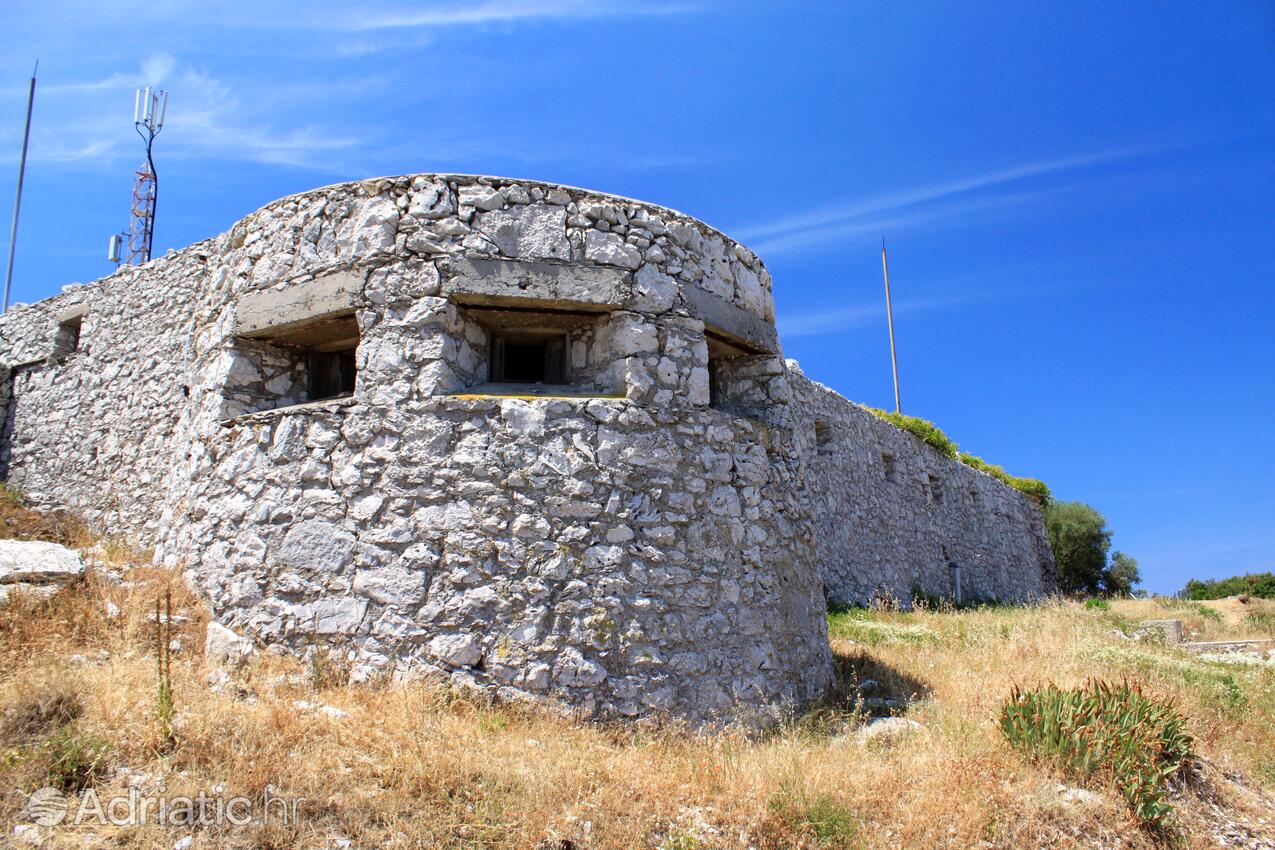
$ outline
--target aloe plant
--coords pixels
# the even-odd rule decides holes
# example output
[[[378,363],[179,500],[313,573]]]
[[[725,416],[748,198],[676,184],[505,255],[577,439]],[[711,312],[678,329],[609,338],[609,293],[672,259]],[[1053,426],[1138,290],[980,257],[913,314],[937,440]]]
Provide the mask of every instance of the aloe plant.
[[[1193,759],[1191,736],[1184,731],[1185,720],[1170,703],[1145,696],[1137,685],[1126,682],[1116,685],[1093,679],[1082,688],[1066,690],[1051,685],[1028,691],[1015,687],[1002,708],[999,725],[1009,741],[1033,757],[1084,778],[1095,777],[1109,780],[1125,797],[1135,818],[1151,828],[1166,828],[1172,809],[1168,801],[1167,781],[1187,770]]]

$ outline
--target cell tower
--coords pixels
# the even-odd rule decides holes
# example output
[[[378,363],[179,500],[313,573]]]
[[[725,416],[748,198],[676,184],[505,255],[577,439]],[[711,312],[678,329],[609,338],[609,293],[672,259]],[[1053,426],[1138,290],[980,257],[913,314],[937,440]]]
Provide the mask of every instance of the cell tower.
[[[126,234],[112,236],[108,257],[114,263],[141,264],[151,260],[158,191],[158,180],[153,159],[153,143],[164,124],[168,93],[148,86],[136,92],[134,120],[135,129],[146,144],[146,160],[134,175],[129,229]],[[127,240],[127,256],[122,258],[120,247]]]

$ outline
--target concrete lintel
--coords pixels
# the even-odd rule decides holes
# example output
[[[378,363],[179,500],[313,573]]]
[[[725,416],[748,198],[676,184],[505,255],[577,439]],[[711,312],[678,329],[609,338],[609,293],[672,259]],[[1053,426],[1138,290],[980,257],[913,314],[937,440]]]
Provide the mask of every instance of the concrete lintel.
[[[721,297],[696,286],[683,286],[683,292],[694,316],[704,322],[707,332],[712,332],[754,354],[778,354],[780,349],[775,328],[769,323]]]
[[[80,319],[87,315],[90,306],[88,302],[82,302],[64,307],[56,313],[56,319],[58,323],[65,323]]]
[[[266,336],[281,328],[347,313],[355,309],[364,286],[364,273],[343,271],[273,289],[249,293],[241,297],[236,304],[236,336]]]
[[[602,312],[621,307],[631,299],[632,286],[630,274],[616,269],[532,262],[458,258],[445,265],[442,292],[459,303],[495,306],[515,306],[520,305],[587,309]]]

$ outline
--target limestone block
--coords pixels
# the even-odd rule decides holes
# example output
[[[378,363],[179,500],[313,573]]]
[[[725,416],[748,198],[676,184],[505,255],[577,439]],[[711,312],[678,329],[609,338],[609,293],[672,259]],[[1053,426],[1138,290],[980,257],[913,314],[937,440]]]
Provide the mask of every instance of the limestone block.
[[[484,213],[478,216],[475,226],[477,230],[487,236],[505,256],[529,260],[555,259],[560,260],[570,259],[571,248],[566,235],[566,212],[565,208],[540,205],[529,205]]]
[[[613,233],[606,233],[595,230],[590,230],[585,233],[584,251],[586,261],[633,270],[637,269],[642,263],[643,258],[640,249],[625,242],[623,238]]]
[[[62,585],[83,578],[85,567],[78,552],[55,543],[39,541],[0,540],[0,584]]]
[[[427,651],[437,659],[449,665],[461,667],[468,667],[477,664],[482,658],[483,654],[477,637],[472,634],[461,634],[457,635],[439,635],[430,640],[427,645]]]
[[[278,564],[285,567],[311,570],[339,571],[349,564],[353,556],[355,541],[353,535],[330,522],[315,519],[305,521],[293,526],[286,535],[276,557]]]
[[[351,241],[351,250],[356,256],[393,251],[400,214],[398,208],[394,201],[387,197],[379,196],[362,202],[355,212],[353,233]]]
[[[630,305],[631,309],[640,312],[656,314],[664,313],[671,309],[676,302],[678,291],[677,281],[670,276],[659,271],[655,263],[647,262],[634,274],[633,287],[634,298]]]
[[[228,667],[236,667],[242,665],[255,654],[255,645],[249,640],[237,634],[230,629],[214,621],[210,621],[207,627],[204,654],[206,663],[217,666]]]

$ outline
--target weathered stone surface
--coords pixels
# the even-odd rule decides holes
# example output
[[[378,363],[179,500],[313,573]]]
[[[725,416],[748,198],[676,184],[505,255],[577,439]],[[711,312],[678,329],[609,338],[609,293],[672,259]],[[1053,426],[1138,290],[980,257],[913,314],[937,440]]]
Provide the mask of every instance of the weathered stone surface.
[[[633,270],[640,266],[643,258],[640,249],[625,242],[623,238],[613,233],[605,233],[590,229],[585,235],[585,258],[592,262]]]
[[[497,247],[503,255],[515,258],[535,260],[551,259],[564,260],[570,259],[571,249],[566,234],[566,209],[555,207],[524,206],[513,209],[489,212],[480,216],[475,228],[486,235]]]
[[[207,627],[204,653],[206,662],[213,665],[227,667],[238,667],[255,654],[255,647],[252,642],[213,620]]]
[[[350,658],[358,675],[431,671],[508,698],[548,698],[592,717],[681,717],[695,724],[770,722],[818,697],[831,679],[824,597],[861,601],[888,594],[907,602],[912,588],[951,596],[950,560],[960,562],[964,595],[1026,600],[1053,589],[1040,509],[1016,491],[948,460],[785,364],[774,334],[770,275],[752,252],[686,215],[625,199],[527,181],[420,174],[329,187],[273,203],[218,237],[0,317],[0,472],[38,506],[63,506],[156,548],[158,561],[185,570],[221,625],[210,631],[213,657],[248,651],[242,640],[304,653],[333,652]],[[494,338],[509,329],[514,346],[545,339],[560,347],[567,385],[491,385]],[[311,399],[319,342],[353,345],[357,376],[350,397]],[[78,347],[58,325],[69,315],[81,321]],[[883,477],[882,454],[893,457],[894,480]]]
[[[85,568],[79,553],[56,543],[37,541],[0,540],[0,584],[61,585],[83,578]]]

